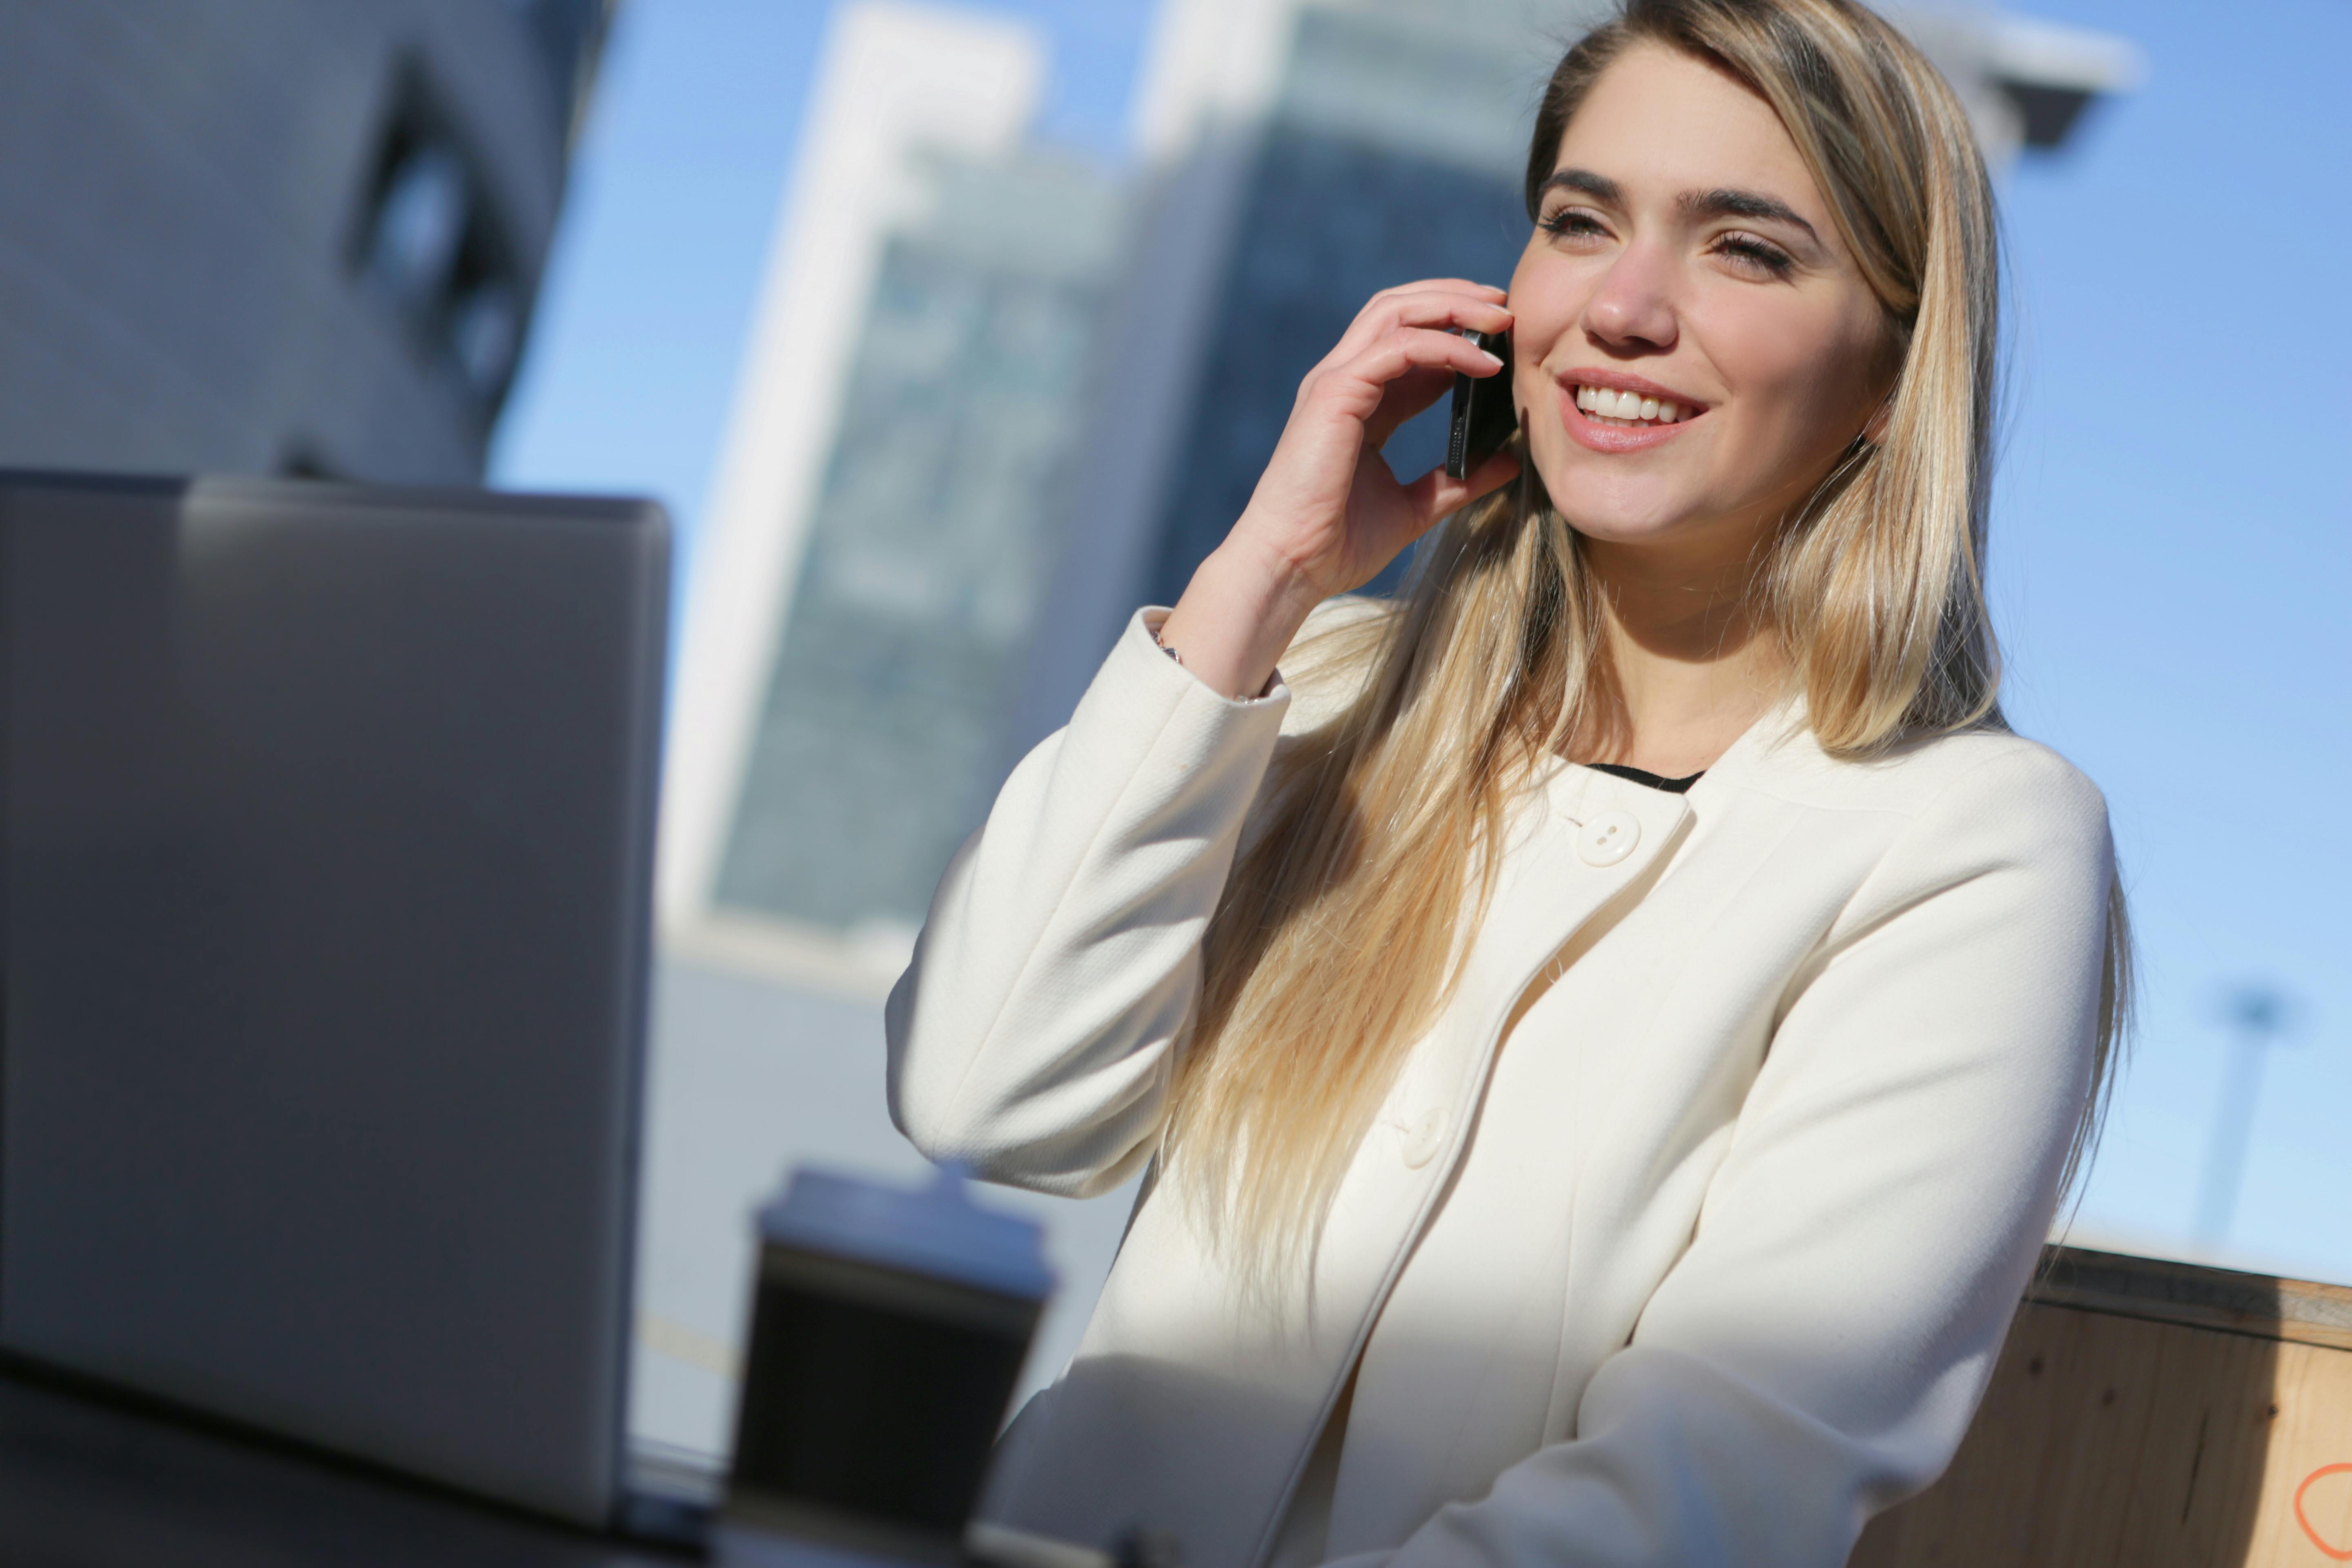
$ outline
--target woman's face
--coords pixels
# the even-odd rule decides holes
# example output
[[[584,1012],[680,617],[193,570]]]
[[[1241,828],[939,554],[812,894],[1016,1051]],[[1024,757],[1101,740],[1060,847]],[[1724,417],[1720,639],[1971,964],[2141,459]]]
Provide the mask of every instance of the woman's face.
[[[1884,312],[1839,239],[1824,200],[1777,116],[1764,101],[1708,64],[1658,47],[1638,46],[1601,73],[1566,129],[1533,235],[1510,284],[1517,395],[1535,466],[1558,508],[1589,538],[1634,545],[1712,535],[1741,551],[1820,482],[1884,400],[1895,364]]]

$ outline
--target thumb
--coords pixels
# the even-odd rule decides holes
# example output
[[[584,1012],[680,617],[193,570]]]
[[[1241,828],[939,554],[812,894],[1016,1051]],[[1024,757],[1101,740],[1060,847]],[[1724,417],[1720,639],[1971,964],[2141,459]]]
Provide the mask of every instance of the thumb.
[[[1442,464],[1421,476],[1405,489],[1406,496],[1425,527],[1494,491],[1514,479],[1521,470],[1521,459],[1513,443],[1495,453],[1466,477],[1457,480],[1447,476]]]

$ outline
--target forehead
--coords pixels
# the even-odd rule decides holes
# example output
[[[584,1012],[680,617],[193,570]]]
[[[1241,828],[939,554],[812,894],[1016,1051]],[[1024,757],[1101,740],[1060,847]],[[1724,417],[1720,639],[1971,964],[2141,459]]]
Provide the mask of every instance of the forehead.
[[[1685,192],[1726,188],[1750,190],[1779,198],[1828,233],[1826,206],[1797,148],[1769,103],[1730,76],[1706,61],[1655,45],[1636,45],[1601,72],[1564,132],[1555,166],[1585,169],[1618,182],[1633,203],[1672,198]]]

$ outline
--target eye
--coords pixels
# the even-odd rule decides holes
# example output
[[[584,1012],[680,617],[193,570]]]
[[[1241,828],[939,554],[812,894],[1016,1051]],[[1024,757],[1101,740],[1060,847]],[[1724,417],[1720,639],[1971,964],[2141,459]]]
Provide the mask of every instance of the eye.
[[[1598,215],[1591,209],[1570,205],[1559,207],[1541,218],[1538,227],[1556,238],[1589,238],[1604,237],[1607,232]]]
[[[1783,278],[1794,268],[1793,258],[1782,248],[1753,234],[1735,232],[1720,236],[1712,247],[1714,253],[1728,259],[1737,269],[1757,278]]]

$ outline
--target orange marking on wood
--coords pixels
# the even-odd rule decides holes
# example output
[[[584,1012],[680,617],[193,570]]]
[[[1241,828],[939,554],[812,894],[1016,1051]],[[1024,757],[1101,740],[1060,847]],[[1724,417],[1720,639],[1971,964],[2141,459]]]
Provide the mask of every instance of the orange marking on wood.
[[[2337,1562],[2352,1561],[2352,1547],[2340,1549],[2329,1543],[2311,1522],[2305,1510],[2305,1496],[2315,1482],[2329,1475],[2352,1472],[2352,1463],[2338,1463],[2322,1467],[2305,1479],[2294,1494],[2294,1509],[2298,1523],[2316,1548],[2327,1557]]]

